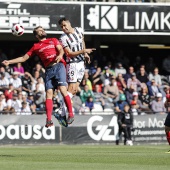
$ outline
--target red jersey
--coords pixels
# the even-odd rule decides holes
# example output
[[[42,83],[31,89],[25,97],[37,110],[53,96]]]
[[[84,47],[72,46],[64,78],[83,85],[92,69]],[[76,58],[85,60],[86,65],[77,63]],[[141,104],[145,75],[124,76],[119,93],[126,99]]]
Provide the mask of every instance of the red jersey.
[[[57,49],[56,48],[57,45],[61,45],[59,41],[55,38],[47,38],[46,40],[42,41],[40,41],[34,44],[33,46],[27,53],[30,57],[35,55],[39,56],[43,63],[46,68],[50,63],[51,63],[55,61],[57,56],[58,56],[59,53]],[[64,59],[62,59],[61,62],[65,63]]]

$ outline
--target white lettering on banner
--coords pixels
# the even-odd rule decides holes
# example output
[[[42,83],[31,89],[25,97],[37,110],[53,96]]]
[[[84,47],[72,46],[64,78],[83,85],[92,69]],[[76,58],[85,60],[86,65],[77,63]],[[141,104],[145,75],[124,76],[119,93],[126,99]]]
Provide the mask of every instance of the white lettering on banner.
[[[0,140],[1,140],[5,137],[6,133],[5,128],[4,126],[0,125]]]
[[[113,116],[109,124],[110,125],[98,125],[95,130],[100,132],[97,134],[94,133],[92,127],[93,129],[93,124],[96,120],[97,121],[101,122],[103,119],[103,117],[101,116],[94,116],[92,117],[88,120],[87,127],[87,131],[90,137],[95,140],[100,141],[98,140],[109,141],[114,141],[118,138],[117,133],[118,135],[118,130],[117,117],[115,116]],[[110,134],[112,130],[112,129],[107,128],[109,127],[114,127],[114,135],[112,135]]]
[[[140,121],[134,120],[134,127],[137,128],[145,128],[145,121]]]
[[[14,140],[15,139],[19,139],[19,125],[12,125],[8,126],[8,127],[6,131],[6,135],[9,137],[7,138]],[[13,135],[11,131],[14,131],[14,133]]]
[[[164,127],[164,120],[157,120],[157,118],[154,118],[153,121],[150,117],[148,120],[148,127],[159,127],[160,128]]]
[[[160,12],[153,12],[148,13],[144,11],[142,12],[135,11],[133,15],[132,15],[131,11],[121,11],[121,16],[123,20],[123,28],[121,29],[130,30],[145,30],[143,29],[152,30],[164,30],[166,26],[169,30],[170,28],[170,12],[167,14],[164,13],[164,11]],[[93,9],[92,6],[89,10],[89,14],[87,15],[87,19],[90,21],[89,24],[90,27],[95,27],[95,29],[118,29],[119,22],[118,18],[119,14],[118,11],[119,6],[111,6],[113,5],[108,6],[96,5]]]
[[[97,29],[117,29],[118,27],[118,7],[116,6],[102,6],[96,5],[95,8],[90,8],[89,10],[90,14],[87,15],[87,19],[91,22],[89,24],[92,28],[93,26]],[[99,12],[100,10],[101,12],[101,13]]]
[[[138,129],[140,130],[136,129],[134,132],[134,135],[164,135],[165,133],[165,131],[163,130],[143,130],[145,131]]]
[[[23,139],[27,140],[32,138],[38,140],[42,138],[43,137],[47,140],[54,140],[55,138],[55,126],[53,126],[47,129],[48,128],[43,127],[43,128],[39,125],[33,125],[35,126],[29,125],[10,125],[5,128],[4,126],[0,125],[0,140],[5,139],[3,138],[7,137],[12,140],[17,139]],[[48,133],[49,132],[51,133]]]
[[[43,28],[48,29],[50,28],[50,17],[46,15],[32,15],[26,10],[28,9],[20,9],[21,5],[22,4],[9,4],[6,9],[4,8],[0,8],[0,18],[1,28],[11,28],[13,25],[14,24],[18,23],[22,25],[25,28],[33,28],[39,26],[40,24]]]

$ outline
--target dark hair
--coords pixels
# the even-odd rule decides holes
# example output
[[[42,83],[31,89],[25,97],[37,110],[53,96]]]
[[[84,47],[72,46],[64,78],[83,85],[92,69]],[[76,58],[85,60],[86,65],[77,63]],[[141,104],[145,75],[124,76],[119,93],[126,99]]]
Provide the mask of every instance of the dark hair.
[[[37,34],[37,29],[40,28],[44,28],[41,26],[39,26],[33,29],[33,35],[36,36]]]
[[[59,19],[58,24],[61,25],[63,21],[69,21],[67,18],[63,17]]]

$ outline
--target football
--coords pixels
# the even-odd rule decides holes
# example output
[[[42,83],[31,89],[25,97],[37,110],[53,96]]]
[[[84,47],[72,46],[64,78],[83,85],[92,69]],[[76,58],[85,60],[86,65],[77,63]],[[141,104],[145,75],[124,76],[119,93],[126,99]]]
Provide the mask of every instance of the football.
[[[13,24],[12,30],[12,34],[15,36],[19,36],[23,35],[24,31],[24,27],[23,26],[19,24],[15,24],[14,26]]]

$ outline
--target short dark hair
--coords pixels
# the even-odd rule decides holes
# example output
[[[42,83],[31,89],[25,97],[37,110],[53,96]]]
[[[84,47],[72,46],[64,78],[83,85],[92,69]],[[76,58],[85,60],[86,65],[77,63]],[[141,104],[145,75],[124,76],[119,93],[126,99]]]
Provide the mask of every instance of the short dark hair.
[[[59,19],[58,24],[61,25],[63,21],[69,21],[67,18],[63,17]]]
[[[40,28],[44,28],[41,26],[37,26],[37,27],[33,29],[33,35],[36,36],[37,34],[37,29]]]

